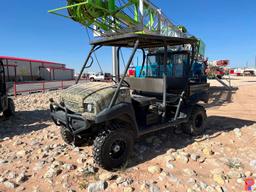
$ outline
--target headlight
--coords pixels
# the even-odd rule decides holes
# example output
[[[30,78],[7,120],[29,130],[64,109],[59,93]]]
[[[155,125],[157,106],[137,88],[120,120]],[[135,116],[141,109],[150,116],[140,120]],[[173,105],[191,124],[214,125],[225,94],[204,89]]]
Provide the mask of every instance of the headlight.
[[[87,106],[87,110],[88,112],[92,112],[93,110],[93,104],[88,104]]]
[[[84,103],[84,108],[85,112],[93,113],[94,111],[94,105],[91,103]]]

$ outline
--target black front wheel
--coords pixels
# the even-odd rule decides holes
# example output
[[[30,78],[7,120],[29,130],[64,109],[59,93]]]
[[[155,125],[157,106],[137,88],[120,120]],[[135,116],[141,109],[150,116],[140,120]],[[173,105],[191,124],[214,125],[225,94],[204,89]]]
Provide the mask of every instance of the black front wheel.
[[[112,170],[120,168],[126,163],[131,152],[133,147],[133,144],[134,140],[132,132],[128,129],[120,128],[116,129],[108,129],[103,131],[95,138],[93,148],[93,156],[96,163],[103,168],[107,170]]]
[[[15,113],[15,106],[14,101],[10,98],[8,98],[8,106],[7,111],[6,109],[3,113],[4,117],[9,118],[9,117],[14,115]]]
[[[69,144],[70,145],[78,146],[87,145],[89,143],[89,139],[88,137],[84,137],[80,138],[78,136],[74,136],[69,129],[63,126],[62,126],[60,130],[61,136],[65,143]]]
[[[191,135],[196,136],[203,134],[205,131],[205,122],[207,118],[206,112],[204,108],[205,107],[203,107],[199,105],[195,105],[192,110],[191,115],[189,119],[188,123],[186,123],[182,124],[182,128],[184,132]]]

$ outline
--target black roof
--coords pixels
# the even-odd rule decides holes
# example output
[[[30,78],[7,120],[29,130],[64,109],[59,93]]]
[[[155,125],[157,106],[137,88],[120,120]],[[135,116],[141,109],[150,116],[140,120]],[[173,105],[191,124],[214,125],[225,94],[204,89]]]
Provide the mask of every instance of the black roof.
[[[119,35],[114,37],[108,37],[101,39],[92,41],[91,44],[92,45],[112,46],[119,47],[133,47],[137,39],[138,41],[139,39],[139,48],[150,48],[163,47],[164,43],[165,43],[169,46],[183,45],[188,44],[193,44],[197,42],[197,39],[191,38],[185,38],[171,37],[158,35],[140,34],[127,34],[123,35]]]

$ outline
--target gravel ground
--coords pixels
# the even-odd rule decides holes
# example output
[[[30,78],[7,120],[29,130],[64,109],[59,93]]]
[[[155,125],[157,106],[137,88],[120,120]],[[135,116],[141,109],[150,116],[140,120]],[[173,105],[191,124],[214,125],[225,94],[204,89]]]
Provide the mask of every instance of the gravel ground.
[[[16,115],[8,120],[1,119],[0,138],[0,191],[43,191],[87,191],[91,192],[100,191],[128,192],[132,191],[167,192],[190,192],[205,191],[209,192],[244,191],[244,179],[250,177],[256,177],[256,153],[255,149],[256,123],[256,78],[240,78],[233,79],[233,83],[240,89],[229,92],[219,86],[215,81],[211,81],[211,100],[206,106],[208,115],[207,130],[206,134],[199,138],[193,138],[177,131],[167,130],[152,134],[144,137],[136,143],[133,154],[127,166],[115,172],[107,172],[96,166],[93,161],[90,146],[76,148],[65,145],[60,136],[58,127],[53,124],[49,115],[49,97],[58,98],[61,92],[51,92],[17,97],[15,100],[17,111]]]

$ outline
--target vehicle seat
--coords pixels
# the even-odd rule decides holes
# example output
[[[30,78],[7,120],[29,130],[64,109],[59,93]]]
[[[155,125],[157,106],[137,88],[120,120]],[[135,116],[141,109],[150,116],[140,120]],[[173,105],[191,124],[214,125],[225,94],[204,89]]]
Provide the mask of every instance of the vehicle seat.
[[[133,102],[136,103],[137,103],[142,107],[148,106],[155,103],[157,99],[154,97],[149,97],[138,95],[133,95],[132,98]]]

